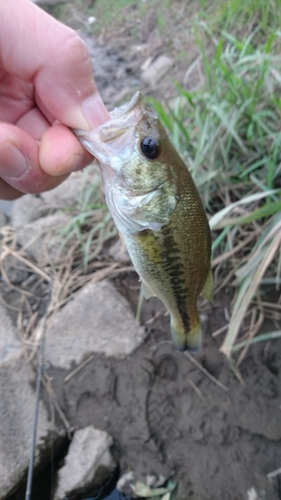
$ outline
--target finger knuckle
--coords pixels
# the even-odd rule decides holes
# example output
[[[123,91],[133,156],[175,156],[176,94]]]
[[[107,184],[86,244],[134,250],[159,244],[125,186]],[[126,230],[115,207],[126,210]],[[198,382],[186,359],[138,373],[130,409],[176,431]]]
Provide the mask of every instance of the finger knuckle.
[[[86,45],[76,32],[70,29],[69,30],[68,35],[64,45],[64,50],[67,54],[68,59],[72,66],[86,66],[91,64],[91,60],[89,52]]]

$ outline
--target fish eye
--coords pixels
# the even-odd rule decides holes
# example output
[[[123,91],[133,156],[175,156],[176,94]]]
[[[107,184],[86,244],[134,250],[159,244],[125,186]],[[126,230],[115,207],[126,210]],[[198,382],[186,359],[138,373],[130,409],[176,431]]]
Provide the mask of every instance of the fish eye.
[[[158,140],[154,137],[147,136],[142,140],[140,145],[142,153],[149,159],[155,159],[159,156],[160,152],[160,148]]]

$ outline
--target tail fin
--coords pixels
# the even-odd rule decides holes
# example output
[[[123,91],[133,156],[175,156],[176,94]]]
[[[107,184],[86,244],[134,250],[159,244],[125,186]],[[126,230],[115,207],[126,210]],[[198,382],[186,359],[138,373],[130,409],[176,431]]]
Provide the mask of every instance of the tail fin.
[[[187,331],[181,326],[176,326],[171,323],[171,331],[173,340],[177,349],[178,349],[182,352],[187,351],[194,353],[200,348],[202,341],[202,330],[201,326],[199,322],[196,326],[191,329]]]

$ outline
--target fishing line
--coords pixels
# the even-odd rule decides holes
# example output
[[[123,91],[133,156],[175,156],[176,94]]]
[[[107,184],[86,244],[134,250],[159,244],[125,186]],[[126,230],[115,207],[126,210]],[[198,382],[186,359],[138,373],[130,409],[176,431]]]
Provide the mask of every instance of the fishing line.
[[[144,295],[142,287],[142,285],[139,292],[139,296],[138,301],[136,314],[135,319],[138,325],[140,325],[141,324],[140,319],[143,303]]]
[[[32,487],[34,464],[34,458],[36,443],[36,439],[37,431],[39,403],[41,383],[44,366],[45,339],[46,337],[47,323],[48,311],[51,300],[52,291],[52,287],[50,287],[49,290],[45,313],[44,317],[42,338],[39,350],[38,351],[38,358],[37,377],[36,381],[35,402],[34,417],[33,419],[32,436],[29,459],[28,475],[27,479],[27,483],[25,496],[25,500],[30,500]]]

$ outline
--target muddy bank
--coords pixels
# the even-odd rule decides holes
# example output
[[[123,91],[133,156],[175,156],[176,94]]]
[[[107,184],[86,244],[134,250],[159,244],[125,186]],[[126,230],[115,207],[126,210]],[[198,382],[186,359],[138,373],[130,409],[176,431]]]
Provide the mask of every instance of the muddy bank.
[[[177,500],[250,500],[248,493],[252,488],[259,500],[280,500],[280,475],[268,480],[267,474],[279,468],[281,461],[281,400],[280,396],[281,360],[281,340],[252,345],[240,368],[243,384],[235,377],[225,358],[219,351],[221,336],[212,337],[212,333],[227,324],[233,290],[230,286],[215,295],[214,307],[201,302],[200,313],[204,331],[203,346],[192,359],[176,350],[170,338],[169,317],[156,297],[144,302],[141,317],[142,327],[137,326],[134,320],[138,299],[140,284],[135,272],[124,272],[121,264],[117,277],[92,283],[100,272],[120,265],[106,246],[98,256],[93,274],[80,276],[88,283],[58,310],[52,319],[46,340],[46,370],[55,393],[42,391],[46,409],[51,420],[55,395],[71,429],[93,425],[98,429],[107,431],[113,438],[113,453],[122,474],[133,470],[135,482],[152,475],[170,477],[178,483]],[[20,336],[25,350],[37,340],[36,322],[45,311],[50,285],[28,266],[29,258],[34,264],[34,257],[24,252],[25,263],[18,261],[16,250],[14,261],[4,260],[5,274],[0,284],[1,292],[14,325],[21,325]],[[42,204],[41,210],[34,209],[33,197],[24,197],[15,204],[27,219],[13,236],[27,235],[29,229],[45,229],[48,207],[57,206],[57,195],[62,202],[61,187],[52,193],[53,201],[35,198]],[[37,232],[37,248],[47,249],[52,240],[49,234]],[[77,186],[81,174],[76,174],[64,183],[69,194],[72,183]],[[190,360],[194,360],[225,387],[219,386]],[[46,254],[29,245],[29,250],[38,259]],[[10,229],[6,236],[21,253],[20,246],[12,237],[13,233]],[[43,260],[41,272],[51,273],[52,267]],[[18,220],[15,211],[11,220],[16,227]],[[56,415],[57,428],[63,428],[60,418]],[[65,294],[66,284],[65,279],[62,289]],[[26,299],[23,307],[22,291]],[[81,363],[87,359],[88,363],[81,367]],[[114,239],[106,245],[114,245]],[[268,332],[274,327],[268,324]],[[123,265],[128,269],[128,261]],[[55,285],[61,287],[59,280]]]
[[[114,439],[114,454],[120,464],[121,473],[133,470],[138,481],[152,474],[175,478],[179,485],[177,498],[199,500],[247,500],[247,492],[254,487],[259,499],[278,500],[280,496],[280,485],[277,478],[269,481],[265,475],[281,466],[281,420],[280,415],[281,341],[266,346],[253,346],[241,368],[244,385],[239,382],[233,374],[210,334],[219,323],[223,315],[223,306],[217,306],[206,316],[204,344],[196,358],[207,370],[228,388],[228,393],[216,385],[207,377],[184,355],[176,351],[170,340],[168,319],[157,299],[151,299],[144,307],[143,319],[159,314],[149,329],[148,339],[135,353],[123,360],[95,356],[90,363],[67,382],[63,381],[68,372],[51,367],[48,371],[64,412],[73,427],[83,427],[91,424],[110,433]],[[128,282],[131,288],[134,281],[133,274]]]

